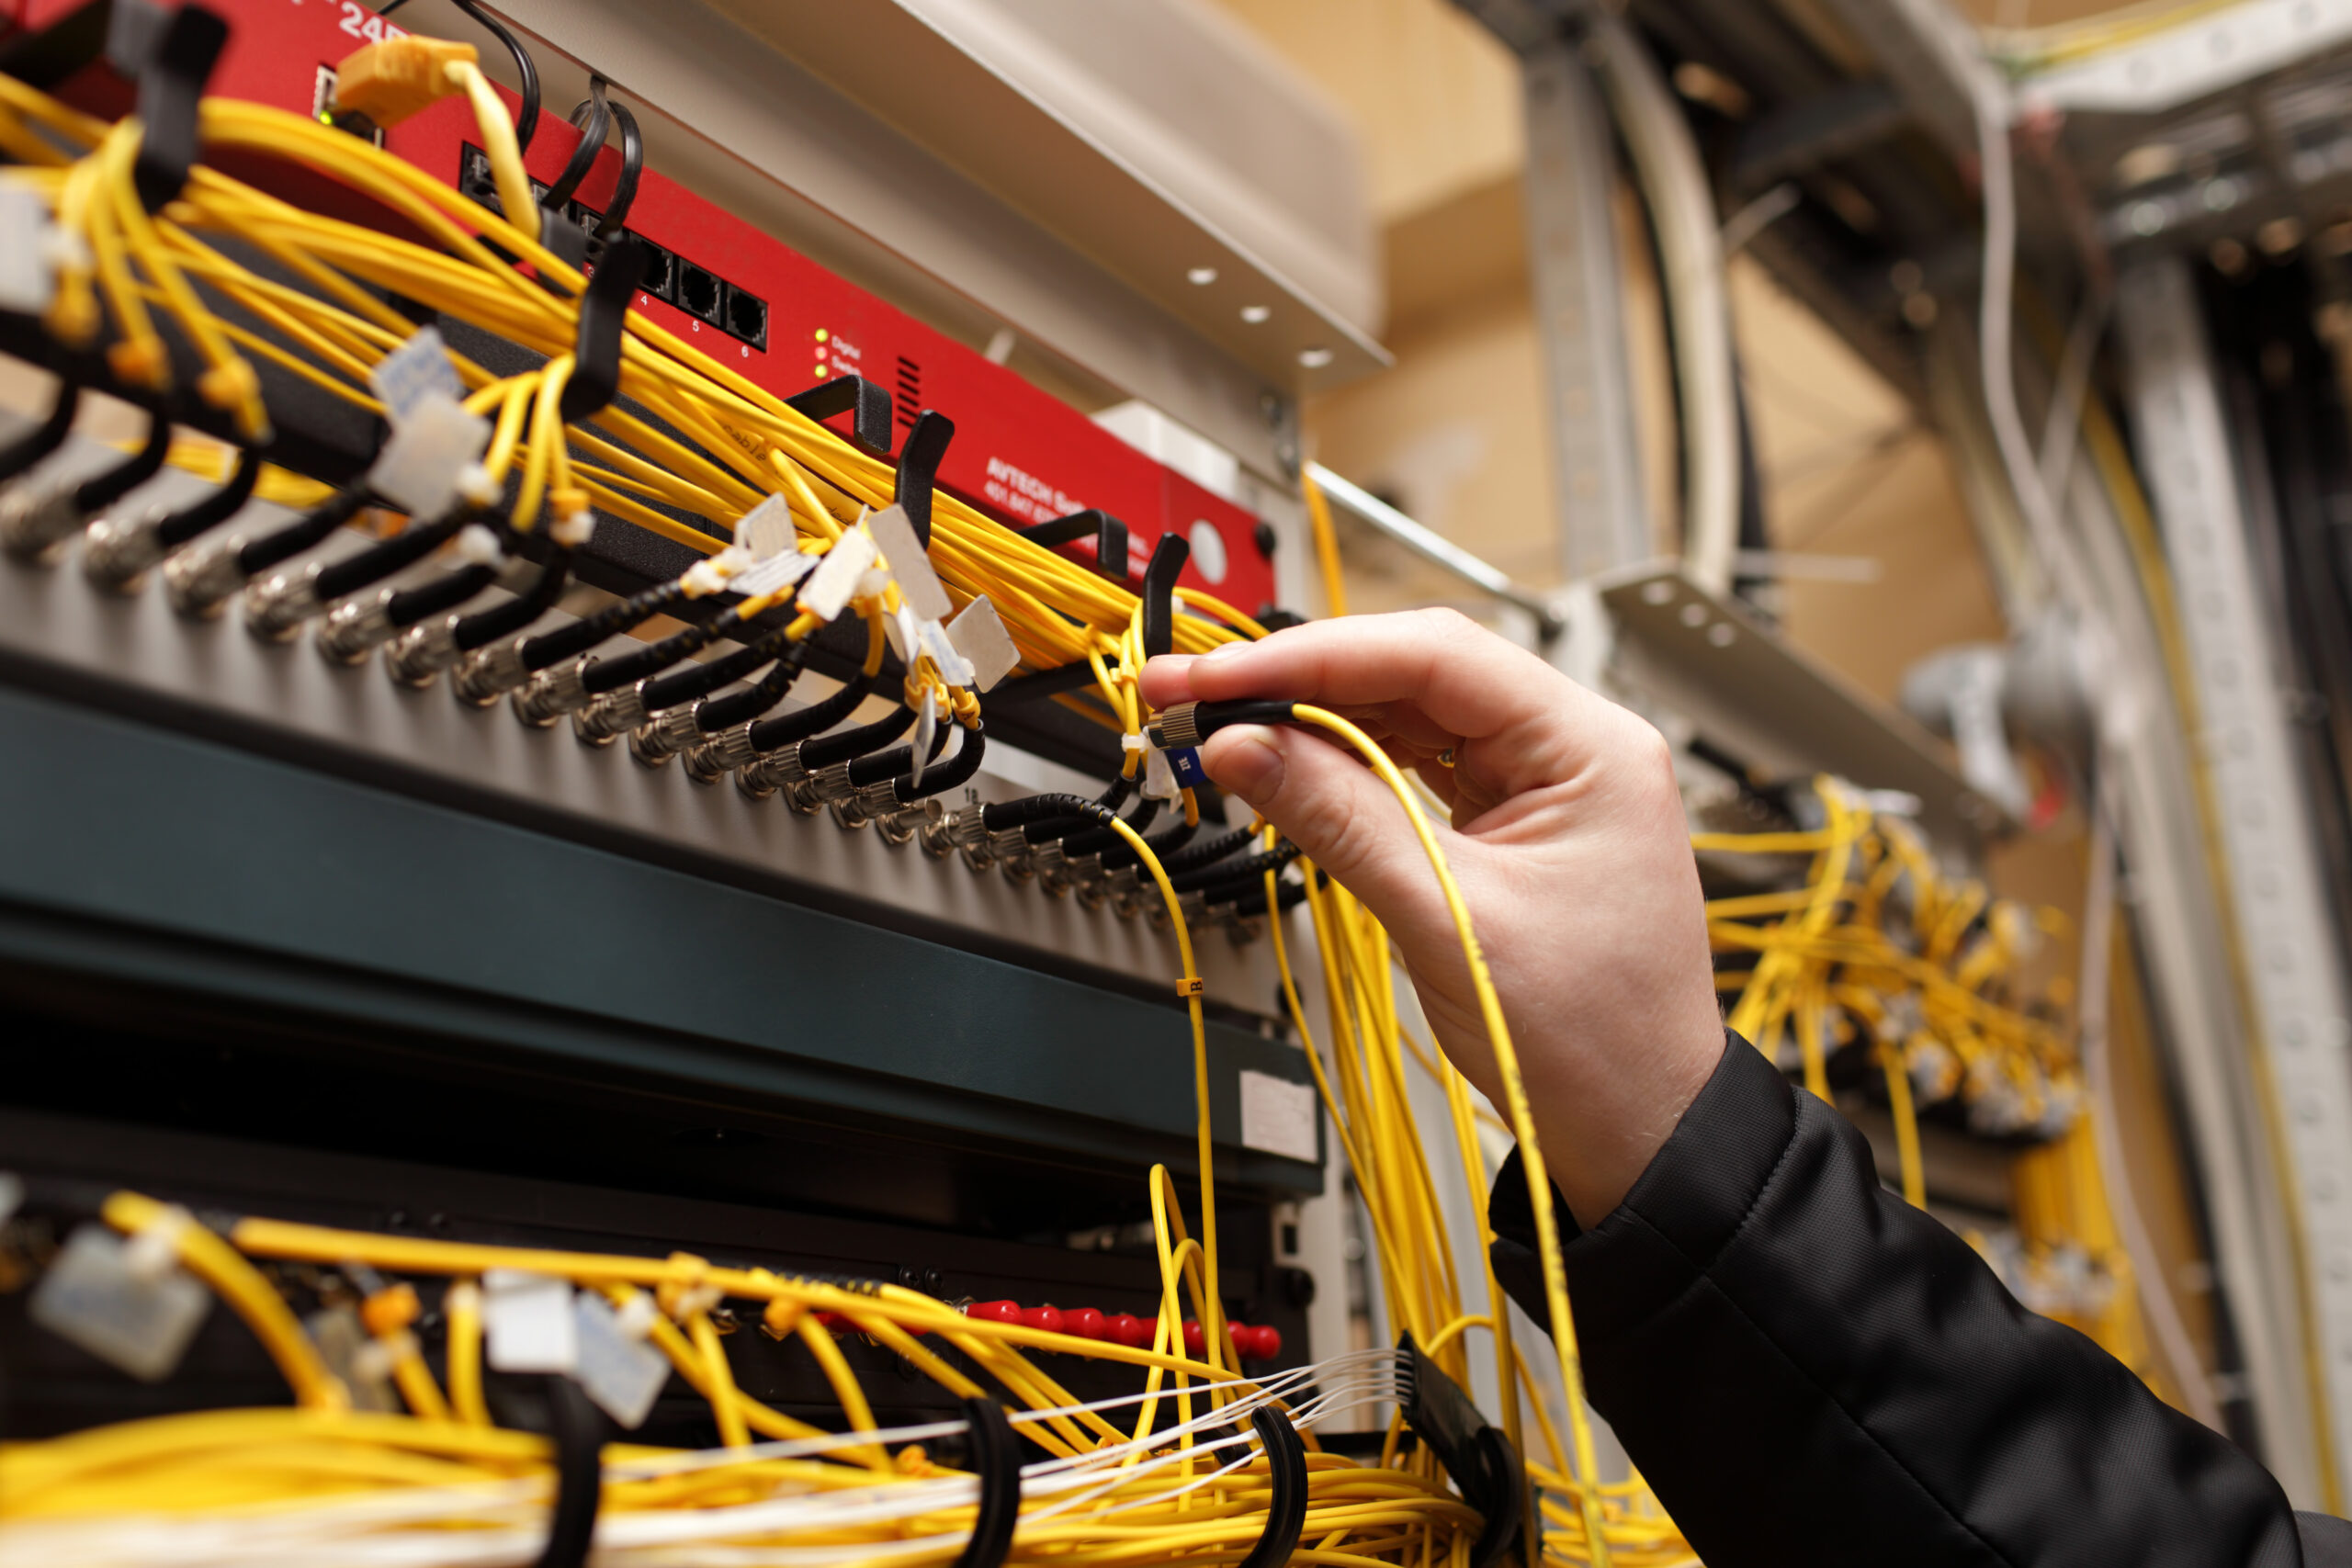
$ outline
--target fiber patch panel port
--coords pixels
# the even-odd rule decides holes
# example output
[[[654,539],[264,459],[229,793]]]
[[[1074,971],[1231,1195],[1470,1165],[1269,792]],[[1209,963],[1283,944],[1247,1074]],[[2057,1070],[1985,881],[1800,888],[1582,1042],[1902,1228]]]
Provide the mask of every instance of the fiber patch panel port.
[[[690,313],[717,326],[723,323],[723,288],[719,280],[708,272],[688,262],[681,261],[678,267],[677,303]]]
[[[494,212],[503,212],[487,154],[472,144],[464,144],[462,149],[459,190],[468,198]]]
[[[726,317],[724,324],[727,331],[753,347],[764,350],[768,321],[767,302],[729,283],[726,288]]]

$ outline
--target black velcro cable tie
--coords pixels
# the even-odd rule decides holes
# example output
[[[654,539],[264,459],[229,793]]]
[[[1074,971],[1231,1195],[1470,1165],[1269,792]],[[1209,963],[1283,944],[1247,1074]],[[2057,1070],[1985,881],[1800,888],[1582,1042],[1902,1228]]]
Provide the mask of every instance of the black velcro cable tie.
[[[6,74],[39,90],[53,89],[104,56],[114,21],[115,0],[89,0],[43,28],[13,37],[0,50],[0,74]]]
[[[893,404],[889,391],[860,376],[853,374],[835,378],[785,399],[786,403],[811,420],[821,422],[845,412],[853,414],[853,440],[876,456],[888,454],[893,424]]]
[[[1104,518],[1109,515],[1098,508],[1090,508],[1034,525],[1019,530],[1024,537],[1044,547],[1053,547],[1075,542],[1080,539],[1098,536]]]
[[[1174,593],[1177,580],[1189,558],[1191,547],[1185,537],[1172,530],[1162,534],[1155,547],[1144,576],[1142,597],[1142,637],[1146,658],[1166,655],[1172,651]]]
[[[1096,570],[1101,575],[1123,586],[1129,581],[1130,536],[1128,528],[1123,520],[1105,513],[1097,537]]]
[[[938,470],[956,431],[952,421],[933,410],[922,410],[904,443],[898,459],[894,500],[907,514],[921,544],[928,549],[932,530],[932,501]]]
[[[1405,1422],[1435,1451],[1468,1505],[1482,1514],[1486,1524],[1471,1553],[1471,1568],[1489,1568],[1515,1551],[1521,1541],[1526,1501],[1524,1465],[1508,1437],[1486,1420],[1465,1392],[1423,1353],[1408,1332],[1400,1336],[1398,1349],[1408,1360],[1411,1391],[1403,1409]]]
[[[609,245],[580,297],[573,367],[559,402],[560,417],[567,423],[577,423],[606,408],[619,392],[622,336],[631,299],[645,273],[649,253],[634,236],[625,235]]]
[[[198,114],[205,85],[230,34],[227,21],[199,5],[184,5],[164,28],[138,73],[137,110],[144,130],[133,167],[133,185],[143,208],[152,214],[177,197],[198,157]]]
[[[1269,1462],[1271,1489],[1264,1527],[1259,1540],[1241,1561],[1238,1568],[1283,1568],[1298,1546],[1308,1506],[1308,1474],[1304,1443],[1285,1415],[1272,1404],[1261,1405],[1252,1415],[1251,1425]]]
[[[1018,1520],[1021,1496],[1021,1444],[1002,1409],[990,1398],[974,1396],[963,1401],[969,1431],[970,1466],[978,1485],[978,1506],[971,1535],[952,1568],[1000,1568],[1010,1551]]]
[[[604,1416],[578,1383],[567,1376],[549,1376],[546,1386],[556,1470],[556,1489],[547,1540],[536,1561],[536,1568],[583,1568],[592,1547],[601,1499],[601,1450],[605,1436]]]

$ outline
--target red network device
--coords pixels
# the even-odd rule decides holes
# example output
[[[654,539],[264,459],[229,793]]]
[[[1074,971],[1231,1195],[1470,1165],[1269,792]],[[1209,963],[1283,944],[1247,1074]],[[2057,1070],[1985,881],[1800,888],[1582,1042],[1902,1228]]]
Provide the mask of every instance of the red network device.
[[[999,520],[1020,526],[1097,507],[1127,523],[1136,572],[1163,532],[1177,530],[1194,545],[1183,580],[1252,615],[1273,602],[1274,574],[1256,517],[1136,451],[1069,406],[647,167],[625,227],[657,250],[639,306],[650,319],[781,397],[854,372],[891,391],[900,436],[924,407],[947,414],[956,430],[937,478],[944,488]],[[364,45],[404,31],[353,0],[205,0],[232,29],[207,92],[312,115],[324,106],[336,62]],[[387,131],[386,149],[457,188],[466,188],[479,135],[463,99],[447,99]],[[556,180],[581,139],[557,107],[542,114],[526,164],[542,186]],[[575,195],[574,212],[600,215],[619,174],[618,137],[612,138]],[[79,7],[82,0],[0,0],[0,19],[15,28],[46,27]],[[332,211],[337,197],[314,182],[299,190],[304,202]],[[269,184],[295,195],[280,165]],[[1092,565],[1091,541],[1069,548]],[[90,107],[120,112],[128,101]]]

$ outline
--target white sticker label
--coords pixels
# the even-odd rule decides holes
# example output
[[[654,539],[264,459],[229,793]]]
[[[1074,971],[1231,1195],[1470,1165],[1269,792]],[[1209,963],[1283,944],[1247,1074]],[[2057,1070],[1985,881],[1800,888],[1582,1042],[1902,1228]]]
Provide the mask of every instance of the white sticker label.
[[[40,192],[22,186],[0,185],[0,232],[12,236],[9,244],[0,247],[0,310],[33,316],[47,311],[54,297],[56,266],[50,242],[53,231],[49,202]]]
[[[796,549],[770,556],[729,581],[729,586],[749,597],[757,598],[776,592],[799,581],[816,569],[819,558],[801,554]]]
[[[466,412],[457,400],[428,390],[394,426],[368,475],[370,488],[417,520],[444,516],[459,499],[466,470],[479,461],[492,432],[489,422]]]
[[[582,1292],[573,1300],[573,1315],[578,1351],[576,1377],[589,1397],[625,1429],[640,1427],[671,1372],[670,1361],[658,1348],[628,1333],[616,1313],[593,1292]]]
[[[461,403],[466,392],[438,330],[429,325],[420,329],[369,372],[369,385],[385,406],[388,420],[397,427],[426,399],[435,396]]]
[[[911,523],[901,507],[894,505],[868,516],[866,523],[908,604],[921,619],[944,619],[954,608],[927,557]]]
[[[903,661],[911,662],[913,650],[920,646],[920,626],[916,616],[908,605],[901,604],[898,610],[885,621],[886,636],[894,653]]]
[[[750,551],[755,559],[764,560],[795,548],[798,531],[784,497],[773,493],[737,520],[732,543]]]
[[[974,600],[945,626],[946,634],[955,648],[969,660],[976,673],[970,688],[986,693],[1020,663],[1020,653],[990,601],[983,594]]]
[[[1317,1098],[1313,1086],[1244,1068],[1238,1075],[1242,1143],[1249,1148],[1303,1161],[1314,1162],[1318,1153]]]
[[[492,1269],[483,1276],[483,1318],[487,1337],[486,1359],[492,1369],[513,1372],[571,1372],[578,1363],[579,1350],[571,1286],[564,1280],[508,1269]]]
[[[1141,792],[1146,798],[1172,801],[1181,797],[1181,788],[1163,751],[1157,748],[1149,748],[1147,752],[1145,762],[1145,779]]]
[[[978,677],[976,667],[956,646],[947,629],[934,620],[923,622],[920,629],[919,644],[922,652],[930,656],[944,680],[950,685],[973,689]]]
[[[799,600],[800,608],[831,622],[845,608],[861,578],[875,560],[876,551],[872,536],[862,528],[845,533],[833,544],[803,588]]]
[[[155,1276],[135,1266],[130,1245],[105,1226],[93,1224],[77,1227],[30,1295],[27,1312],[33,1322],[144,1382],[160,1382],[175,1369],[211,1305],[211,1293],[200,1283],[175,1267]]]

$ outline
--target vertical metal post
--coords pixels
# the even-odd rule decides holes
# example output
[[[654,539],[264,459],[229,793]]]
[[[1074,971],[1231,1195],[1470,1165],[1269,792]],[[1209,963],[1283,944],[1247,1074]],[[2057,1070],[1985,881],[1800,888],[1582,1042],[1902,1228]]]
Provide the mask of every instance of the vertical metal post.
[[[2352,1014],[2341,952],[2320,877],[2327,874],[2294,753],[2221,402],[2195,292],[2184,264],[2166,258],[2134,266],[2119,284],[2117,321],[2127,366],[2131,410],[2158,525],[2177,583],[2195,674],[2233,908],[2270,1102],[2264,1107],[2299,1237],[2302,1313],[2238,1297],[2241,1313],[2272,1311],[2307,1389],[2320,1446],[2332,1449],[2337,1490],[2331,1509],[2352,1489]]]
[[[1653,556],[1628,368],[1623,292],[1612,210],[1613,164],[1609,123],[1593,80],[1570,41],[1554,36],[1521,53],[1527,139],[1525,193],[1533,311],[1546,362],[1562,567],[1571,580]]]

